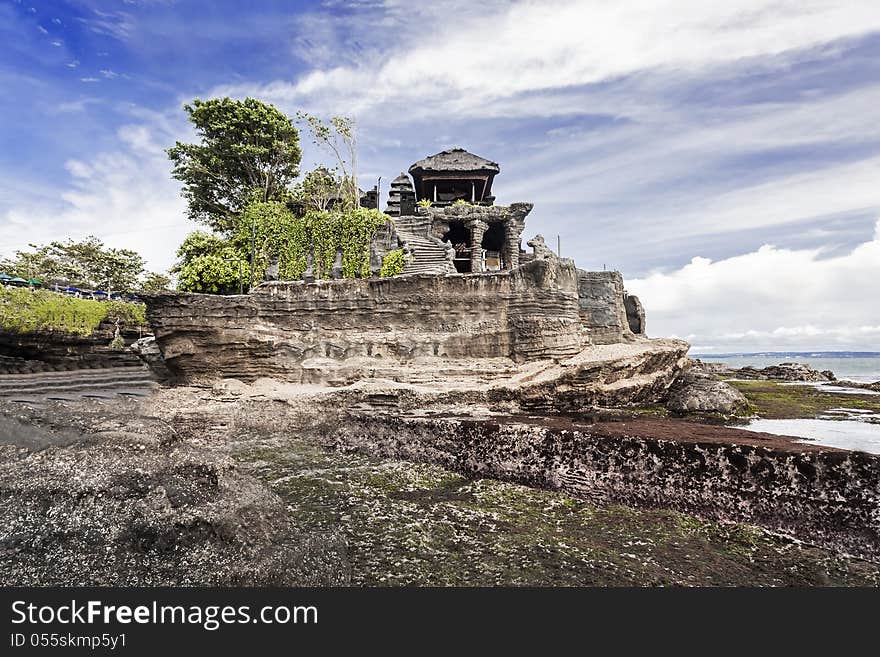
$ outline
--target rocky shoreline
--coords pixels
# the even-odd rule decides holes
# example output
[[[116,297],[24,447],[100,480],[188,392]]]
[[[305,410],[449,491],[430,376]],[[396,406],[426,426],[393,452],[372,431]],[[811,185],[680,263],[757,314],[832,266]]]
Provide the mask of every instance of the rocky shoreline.
[[[414,390],[357,386],[335,392],[265,380],[248,385],[232,380],[201,388],[161,388],[145,398],[121,404],[91,399],[22,405],[1,400],[0,516],[3,582],[19,584],[173,585],[592,584],[880,584],[876,529],[866,516],[877,504],[876,457],[797,444],[791,440],[647,414],[587,418],[493,415],[487,406],[446,407],[418,416],[425,403]],[[849,471],[863,473],[845,483]]]

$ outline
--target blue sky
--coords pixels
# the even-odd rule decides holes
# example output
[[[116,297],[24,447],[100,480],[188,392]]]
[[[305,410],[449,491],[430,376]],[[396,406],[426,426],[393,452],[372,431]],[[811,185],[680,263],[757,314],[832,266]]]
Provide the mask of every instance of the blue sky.
[[[880,120],[880,13],[875,0],[737,0],[724,4],[679,0],[496,2],[368,0],[351,2],[37,1],[0,0],[0,254],[35,241],[96,234],[112,245],[141,250],[155,270],[169,267],[177,243],[195,226],[189,223],[162,149],[191,135],[180,105],[195,97],[252,95],[287,110],[352,115],[359,121],[361,187],[388,180],[425,155],[457,144],[502,164],[495,188],[499,204],[526,199],[536,204],[525,231],[561,238],[563,253],[585,268],[618,268],[647,307],[651,334],[687,336],[700,351],[764,349],[880,349]],[[321,159],[322,154],[306,149],[306,165]]]

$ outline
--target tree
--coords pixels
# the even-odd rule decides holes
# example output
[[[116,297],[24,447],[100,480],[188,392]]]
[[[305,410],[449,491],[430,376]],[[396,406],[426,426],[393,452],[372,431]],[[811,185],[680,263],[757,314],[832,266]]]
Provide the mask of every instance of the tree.
[[[246,259],[242,253],[238,252],[231,241],[202,231],[196,231],[187,236],[177,251],[178,261],[171,271],[178,276],[178,289],[185,291],[218,294],[232,294],[240,292],[243,281],[249,276],[249,267]]]
[[[343,193],[343,180],[333,172],[323,167],[319,167],[304,176],[302,181],[295,186],[293,192],[293,197],[306,211],[313,210],[321,211],[329,208],[334,199],[339,200]]]
[[[148,272],[145,276],[139,287],[140,291],[156,291],[171,290],[171,279],[166,275],[156,272]]]
[[[29,244],[30,251],[22,250],[17,250],[13,258],[5,258],[0,264],[0,268],[4,273],[26,279],[36,279],[42,281],[51,281],[60,277],[58,261],[50,255],[50,245],[41,245]]]
[[[184,107],[200,138],[200,144],[177,143],[166,152],[174,165],[173,176],[184,183],[183,196],[188,200],[188,214],[191,219],[202,222],[221,233],[228,233],[233,229],[236,219],[256,194],[261,201],[283,201],[289,196],[288,186],[297,176],[301,154],[298,132],[291,119],[273,106],[251,98],[240,101],[224,98],[204,101],[197,99]]]
[[[338,170],[341,172],[340,185],[338,196],[347,208],[355,208],[359,206],[360,201],[357,183],[357,139],[356,124],[352,118],[343,116],[334,116],[326,123],[316,116],[300,111],[297,115],[298,120],[304,122],[312,137],[314,144],[330,152],[336,160]]]
[[[62,281],[75,286],[93,289],[103,289],[107,291],[130,291],[138,288],[138,279],[144,270],[145,260],[137,253],[128,249],[107,248],[98,237],[90,236],[79,242],[69,239],[63,242],[56,241],[44,246],[30,245],[31,251],[17,251],[14,258],[3,262],[3,268],[25,278],[35,278],[44,282]]]

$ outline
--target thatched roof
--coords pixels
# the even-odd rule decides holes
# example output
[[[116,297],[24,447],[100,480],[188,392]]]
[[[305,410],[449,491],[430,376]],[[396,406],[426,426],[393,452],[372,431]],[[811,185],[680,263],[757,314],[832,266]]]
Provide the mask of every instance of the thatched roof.
[[[391,183],[391,187],[406,187],[411,188],[412,184],[409,176],[405,173],[401,172]]]
[[[461,148],[455,148],[449,150],[445,150],[414,163],[409,169],[409,173],[459,171],[463,172],[482,171],[497,173],[501,170],[497,163],[473,154]]]

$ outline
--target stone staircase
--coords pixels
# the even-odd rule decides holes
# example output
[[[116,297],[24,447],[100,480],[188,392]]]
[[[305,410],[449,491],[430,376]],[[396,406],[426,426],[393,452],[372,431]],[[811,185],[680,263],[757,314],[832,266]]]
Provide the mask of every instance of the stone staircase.
[[[445,247],[435,238],[429,236],[431,224],[430,218],[426,216],[406,216],[395,219],[395,228],[400,238],[405,241],[412,254],[414,259],[404,267],[403,274],[442,274],[455,273],[454,266],[447,260]]]
[[[454,273],[454,269],[448,262],[446,256],[446,250],[433,239],[414,235],[402,235],[415,258],[404,267],[403,274],[439,274]]]

